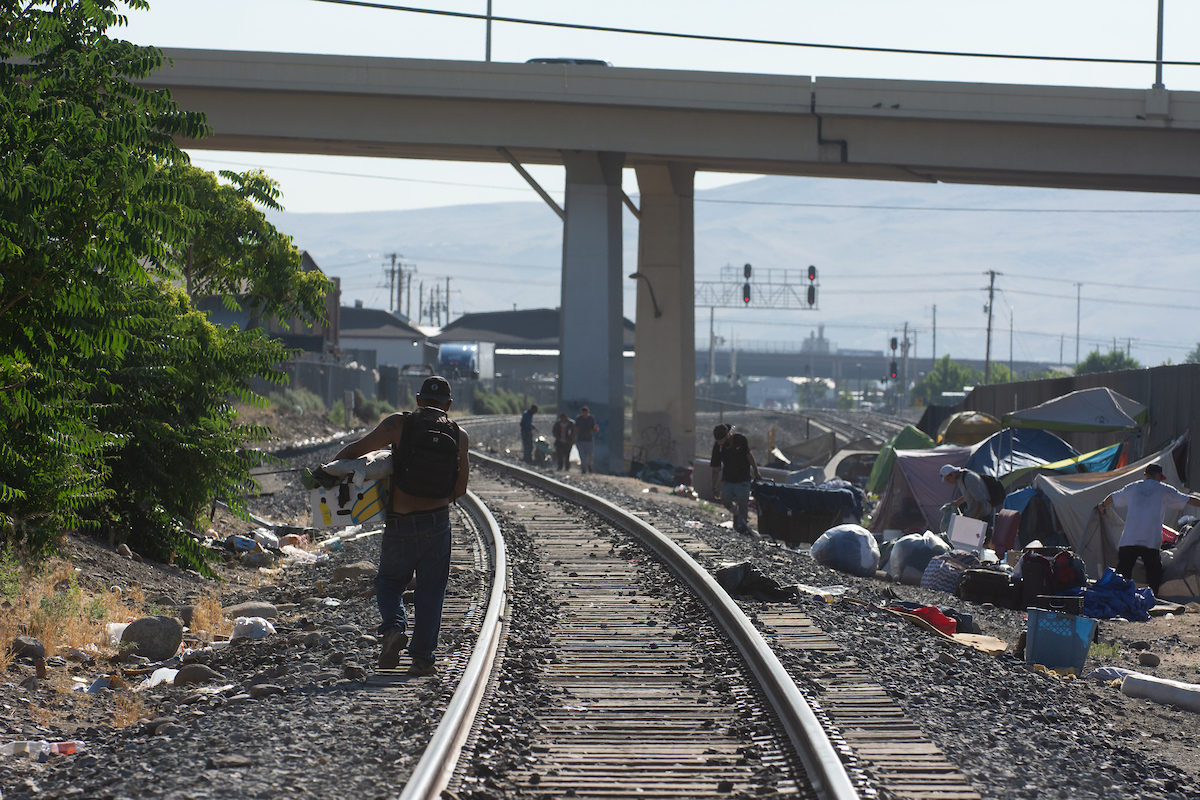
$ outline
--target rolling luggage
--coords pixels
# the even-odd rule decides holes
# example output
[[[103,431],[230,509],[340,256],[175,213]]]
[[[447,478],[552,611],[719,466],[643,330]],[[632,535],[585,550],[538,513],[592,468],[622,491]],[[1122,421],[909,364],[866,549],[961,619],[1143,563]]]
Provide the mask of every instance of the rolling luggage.
[[[1004,554],[1015,547],[1021,518],[1020,512],[1009,509],[1001,509],[996,514],[991,544],[993,549],[997,555],[1002,558]]]
[[[984,569],[968,569],[963,574],[959,587],[960,597],[965,601],[979,604],[990,603],[999,607],[1014,608],[1016,599],[1016,590],[1010,576],[1006,572]]]

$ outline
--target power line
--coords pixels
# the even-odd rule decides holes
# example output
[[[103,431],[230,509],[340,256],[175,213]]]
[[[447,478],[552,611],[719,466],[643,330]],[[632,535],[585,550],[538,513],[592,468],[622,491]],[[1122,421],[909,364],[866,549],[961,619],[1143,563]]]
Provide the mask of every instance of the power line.
[[[605,26],[510,17],[392,5],[361,0],[311,0],[317,2],[348,6],[481,21],[502,22],[521,25],[701,41],[847,51],[931,56],[1083,63],[1180,66],[1200,66],[1200,62],[1067,56],[992,53],[846,45],[699,34]]]

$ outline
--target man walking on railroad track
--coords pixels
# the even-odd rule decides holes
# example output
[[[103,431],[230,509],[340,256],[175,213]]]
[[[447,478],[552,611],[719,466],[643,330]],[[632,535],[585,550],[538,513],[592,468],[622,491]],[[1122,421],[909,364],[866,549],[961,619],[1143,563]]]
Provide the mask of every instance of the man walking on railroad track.
[[[576,434],[576,445],[580,458],[581,473],[589,473],[593,471],[594,448],[594,436],[599,430],[599,426],[590,414],[589,406],[583,406],[580,413],[575,420]]]
[[[759,469],[745,437],[741,434],[732,433],[732,426],[722,423],[714,429],[714,445],[710,461],[714,499],[721,501],[732,511],[734,530],[744,535],[753,535],[749,526],[748,511],[751,488],[751,476],[757,480],[761,480]]]
[[[426,378],[418,395],[415,412],[392,414],[361,439],[344,447],[335,458],[354,459],[380,449],[391,448],[393,469],[390,506],[381,543],[380,562],[375,585],[381,620],[378,631],[382,639],[382,651],[377,662],[380,669],[397,669],[401,651],[407,647],[412,662],[406,674],[413,676],[436,675],[435,656],[450,568],[451,534],[449,506],[466,492],[469,475],[468,435],[446,415],[452,403],[450,384],[441,376]],[[413,600],[416,611],[410,643],[403,593],[415,574],[416,582]]]

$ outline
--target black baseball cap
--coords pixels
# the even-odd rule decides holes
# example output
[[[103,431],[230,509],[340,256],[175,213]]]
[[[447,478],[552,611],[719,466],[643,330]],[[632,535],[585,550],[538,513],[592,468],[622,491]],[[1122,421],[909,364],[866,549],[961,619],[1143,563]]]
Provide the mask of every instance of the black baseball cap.
[[[720,424],[714,428],[713,435],[716,440],[720,440],[730,433],[731,429],[731,426],[724,424]]]
[[[433,376],[426,379],[423,383],[417,397],[423,399],[438,402],[446,402],[452,400],[451,388],[449,383],[444,377],[438,376]]]

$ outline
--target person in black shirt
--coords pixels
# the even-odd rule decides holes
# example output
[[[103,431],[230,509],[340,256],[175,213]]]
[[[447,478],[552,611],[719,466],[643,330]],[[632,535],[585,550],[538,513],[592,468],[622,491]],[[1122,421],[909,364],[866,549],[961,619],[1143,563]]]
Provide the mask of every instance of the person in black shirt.
[[[711,459],[713,494],[715,499],[724,503],[733,515],[734,530],[747,536],[752,533],[748,520],[748,510],[752,475],[755,480],[761,480],[759,469],[745,437],[740,434],[732,433],[731,426],[723,424],[714,429],[714,444]]]

